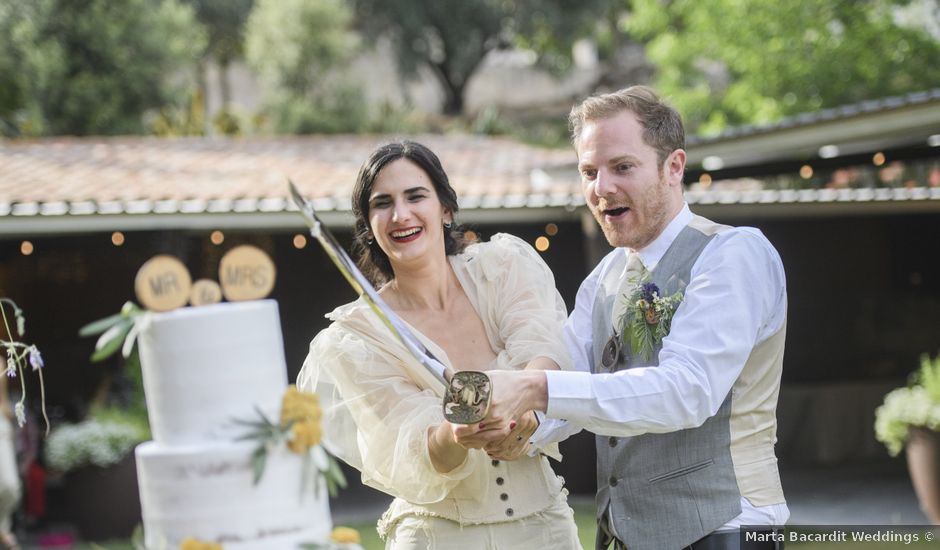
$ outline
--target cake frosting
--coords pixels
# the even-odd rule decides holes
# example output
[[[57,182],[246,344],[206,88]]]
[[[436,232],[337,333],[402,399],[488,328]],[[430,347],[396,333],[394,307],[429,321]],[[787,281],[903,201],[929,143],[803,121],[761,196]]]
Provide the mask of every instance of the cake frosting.
[[[258,444],[253,441],[234,441],[248,429],[235,420],[258,420],[260,411],[275,422],[288,381],[277,306],[273,300],[218,304],[151,315],[142,322],[138,341],[148,412],[154,440],[138,446],[136,455],[146,548],[176,549],[186,537],[221,544],[225,550],[294,550],[302,543],[326,543],[331,527],[325,482],[310,483],[317,471],[309,463],[305,472],[304,457],[289,451],[284,443],[269,449],[263,475],[256,485],[251,456]]]

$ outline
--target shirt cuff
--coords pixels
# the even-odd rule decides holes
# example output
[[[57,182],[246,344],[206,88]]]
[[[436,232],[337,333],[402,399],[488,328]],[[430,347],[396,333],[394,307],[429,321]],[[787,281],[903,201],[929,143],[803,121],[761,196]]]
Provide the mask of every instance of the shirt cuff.
[[[546,418],[545,413],[538,411],[533,411],[534,414],[538,423],[537,429],[534,432],[529,438],[530,446],[528,454],[530,456],[535,456],[540,450],[540,445],[549,434],[550,430],[550,427],[546,425]]]
[[[546,417],[570,420],[576,419],[588,412],[586,409],[593,400],[592,374],[588,372],[570,371],[545,371],[547,385],[548,403],[546,409]]]

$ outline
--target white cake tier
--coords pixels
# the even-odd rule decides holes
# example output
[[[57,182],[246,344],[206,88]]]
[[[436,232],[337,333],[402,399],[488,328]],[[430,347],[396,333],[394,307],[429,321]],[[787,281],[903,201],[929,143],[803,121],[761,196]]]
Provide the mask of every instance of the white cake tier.
[[[317,494],[309,486],[301,493],[301,482],[304,478],[302,457],[290,452],[284,444],[270,450],[262,479],[254,486],[251,455],[257,445],[253,442],[243,442],[167,447],[153,441],[137,446],[136,456],[146,549],[178,548],[182,540],[189,537],[222,544],[225,550],[296,550],[301,543],[326,543],[329,539],[331,524],[325,481],[320,479]],[[315,467],[311,462],[307,482],[312,483]]]
[[[151,430],[155,441],[165,444],[205,443],[209,441],[231,441],[246,430],[233,420],[252,420],[258,417],[256,406],[276,422],[282,396],[287,384],[287,373],[277,303],[271,300],[216,304],[150,315],[143,323],[139,339],[139,350]]]

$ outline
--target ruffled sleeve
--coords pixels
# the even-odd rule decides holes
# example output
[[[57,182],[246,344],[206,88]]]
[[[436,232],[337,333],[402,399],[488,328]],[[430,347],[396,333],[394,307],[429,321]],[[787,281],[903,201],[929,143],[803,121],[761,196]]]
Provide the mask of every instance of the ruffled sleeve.
[[[354,331],[336,322],[313,338],[307,358],[297,380],[298,388],[319,393],[323,410],[324,444],[329,451],[362,472],[362,483],[415,504],[429,504],[443,500],[457,484],[484,469],[480,467],[487,456],[479,450],[470,450],[466,462],[445,475],[435,470],[429,459],[427,438],[428,428],[443,421],[441,394],[421,386],[409,373],[411,368],[389,350],[389,335]]]
[[[572,363],[562,337],[562,330],[567,314],[564,302],[556,288],[553,274],[539,255],[529,244],[514,236],[506,234],[496,234],[488,242],[470,247],[465,255],[467,274],[476,282],[474,292],[480,315],[491,332],[490,337],[498,351],[498,368],[522,369],[533,358],[543,356],[554,360],[562,370],[571,370]]]

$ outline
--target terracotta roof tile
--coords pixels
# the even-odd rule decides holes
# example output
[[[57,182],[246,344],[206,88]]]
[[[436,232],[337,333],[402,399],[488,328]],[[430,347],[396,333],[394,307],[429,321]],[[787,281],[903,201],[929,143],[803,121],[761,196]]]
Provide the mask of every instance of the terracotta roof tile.
[[[62,138],[0,142],[0,203],[56,203],[162,201],[164,210],[170,208],[170,202],[284,198],[286,194],[284,183],[289,176],[308,197],[347,200],[361,163],[375,147],[392,139],[387,136],[313,136],[231,139],[123,137],[117,138]],[[425,135],[413,137],[438,153],[459,195],[487,197],[499,203],[502,197],[545,192],[544,186],[533,180],[533,170],[560,170],[576,161],[571,149],[547,150],[506,139],[486,137]],[[577,180],[572,169],[569,181],[552,183],[552,193],[578,194]]]

